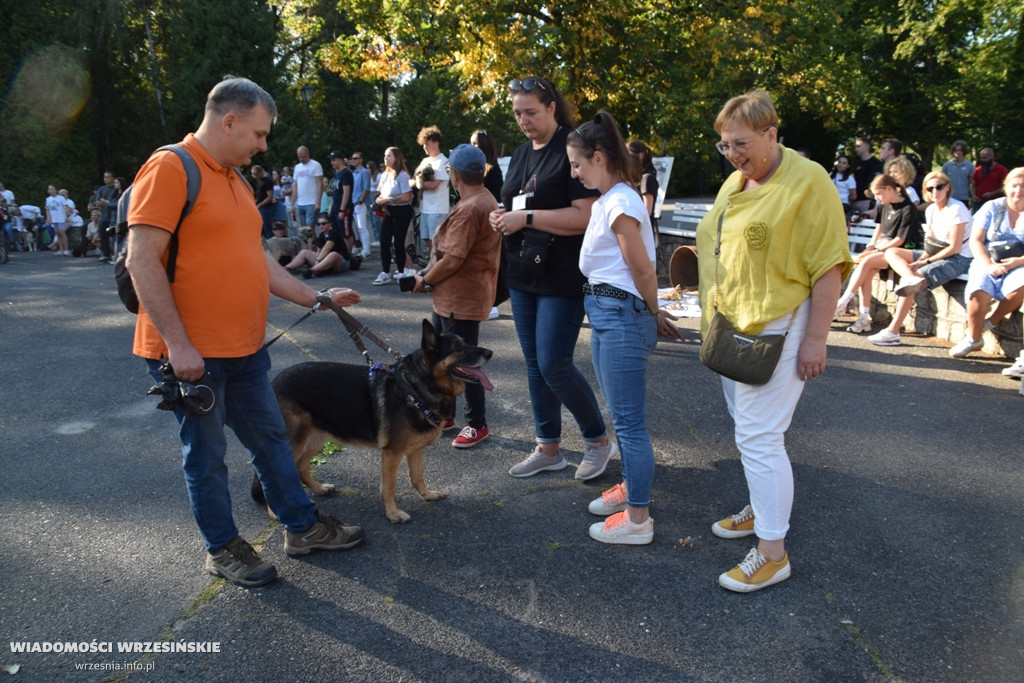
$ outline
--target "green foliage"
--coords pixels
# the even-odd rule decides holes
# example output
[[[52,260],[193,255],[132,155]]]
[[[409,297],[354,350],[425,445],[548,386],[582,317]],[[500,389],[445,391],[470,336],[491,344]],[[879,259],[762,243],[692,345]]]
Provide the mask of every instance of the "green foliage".
[[[318,160],[335,148],[379,159],[386,145],[396,144],[413,164],[420,156],[415,136],[422,125],[439,125],[449,149],[479,127],[489,129],[506,155],[524,140],[512,118],[505,85],[511,78],[533,74],[549,76],[587,119],[603,106],[615,114],[627,136],[644,138],[657,151],[676,157],[670,194],[711,193],[727,169],[714,149],[713,117],[726,98],[753,87],[764,87],[776,98],[786,145],[806,148],[825,164],[858,133],[897,137],[928,162],[941,163],[952,139],[967,138],[974,151],[990,145],[1008,166],[1024,162],[1024,8],[1004,0],[784,0],[699,2],[695,0],[554,0],[539,4],[513,0],[424,2],[409,0],[53,0],[43,3],[5,3],[0,75],[8,85],[0,100],[0,179],[22,199],[39,203],[48,182],[66,187],[80,204],[106,169],[129,177],[154,147],[180,138],[199,124],[207,91],[225,74],[245,75],[273,94],[280,109],[266,156],[255,161],[274,168],[295,162],[295,147],[310,143]],[[298,94],[304,84],[315,88],[309,110]]]

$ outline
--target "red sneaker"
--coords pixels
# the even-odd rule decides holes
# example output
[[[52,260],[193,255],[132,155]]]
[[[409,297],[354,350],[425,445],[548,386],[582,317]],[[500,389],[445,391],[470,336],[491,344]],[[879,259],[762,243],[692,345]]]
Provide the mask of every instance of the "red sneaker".
[[[455,428],[456,424],[454,418],[447,420],[447,422],[442,425],[442,431],[445,432],[449,431]]]
[[[489,435],[489,429],[485,426],[478,429],[471,426],[467,425],[453,441],[452,445],[457,448],[471,448],[487,438]]]

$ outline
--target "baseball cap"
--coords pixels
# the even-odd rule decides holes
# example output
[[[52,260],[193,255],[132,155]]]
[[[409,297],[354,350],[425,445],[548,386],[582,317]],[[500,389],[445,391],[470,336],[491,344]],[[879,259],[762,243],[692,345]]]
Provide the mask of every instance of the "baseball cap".
[[[344,155],[338,150],[334,150],[328,155],[328,159],[345,159]]]
[[[478,148],[469,144],[464,143],[459,145],[452,151],[448,161],[452,168],[460,172],[476,173],[481,174],[485,172],[486,164],[486,159],[483,152]]]

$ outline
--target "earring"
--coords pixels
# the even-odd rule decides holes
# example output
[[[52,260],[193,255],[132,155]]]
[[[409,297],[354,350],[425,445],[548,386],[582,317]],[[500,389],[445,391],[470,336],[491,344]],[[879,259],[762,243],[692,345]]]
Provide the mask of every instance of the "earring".
[[[766,163],[768,161],[767,157],[763,157],[762,159],[762,163]]]

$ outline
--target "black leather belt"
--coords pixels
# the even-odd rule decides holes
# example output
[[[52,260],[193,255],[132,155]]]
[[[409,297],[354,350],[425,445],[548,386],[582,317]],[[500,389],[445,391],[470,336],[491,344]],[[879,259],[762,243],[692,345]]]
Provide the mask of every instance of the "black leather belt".
[[[591,294],[597,296],[604,296],[619,299],[625,299],[629,297],[629,293],[620,289],[607,285],[591,285],[589,282],[584,284],[583,289],[584,294]]]

